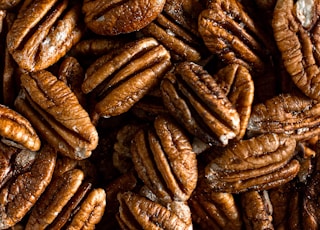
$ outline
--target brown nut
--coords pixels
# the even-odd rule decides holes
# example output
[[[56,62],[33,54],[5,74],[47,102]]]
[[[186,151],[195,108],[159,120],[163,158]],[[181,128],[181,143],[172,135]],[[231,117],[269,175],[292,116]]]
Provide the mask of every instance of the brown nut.
[[[291,180],[296,176],[300,169],[300,165],[298,161],[294,159],[296,143],[295,139],[289,138],[285,136],[280,136],[276,134],[267,134],[246,140],[242,140],[237,143],[226,147],[206,166],[205,175],[208,186],[215,191],[235,193],[243,192],[249,190],[263,190],[278,186]]]
[[[85,79],[82,85],[82,89],[84,93],[90,93],[93,89],[97,102],[92,116],[94,124],[99,117],[105,117],[116,116],[128,111],[132,106],[154,87],[155,87],[171,65],[169,52],[153,38],[144,38],[137,41],[132,42],[128,44],[122,49],[112,53],[103,56],[94,62],[87,70]]]
[[[43,138],[60,152],[67,156],[78,160],[88,158],[96,147],[98,143],[98,134],[94,125],[92,124],[88,114],[79,103],[76,97],[69,87],[49,72],[44,70],[33,73],[25,73],[21,75],[21,83],[23,91],[15,101],[15,105],[19,111],[25,114],[38,131]]]
[[[84,0],[82,10],[84,14],[84,18],[85,22],[89,29],[98,34],[103,35],[116,35],[124,33],[128,33],[133,32],[139,30],[147,25],[157,17],[162,10],[166,0],[131,0],[127,1],[111,0]]]
[[[238,134],[243,135],[251,108],[251,104],[253,99],[253,84],[250,75],[246,69],[236,65],[227,67],[221,75],[228,73],[225,77],[226,82],[217,83],[216,79],[220,78],[219,75],[215,77],[211,75],[201,66],[191,62],[182,62],[177,65],[173,72],[168,73],[161,83],[161,88],[164,104],[171,114],[178,121],[192,134],[207,143],[221,145],[227,145],[230,140],[236,138]],[[236,109],[228,97],[228,92],[231,98],[237,105]],[[239,86],[233,89],[229,89],[232,83]],[[237,110],[238,108],[241,115],[241,121]],[[242,84],[247,87],[240,86]]]
[[[243,212],[243,217],[246,229],[251,230],[259,229],[270,230],[274,229],[272,221],[272,205],[270,201],[269,195],[267,191],[264,191],[260,193],[256,191],[250,191],[241,194],[241,205]]]
[[[19,11],[18,15],[9,31],[7,35],[7,43],[8,49],[11,54],[20,67],[29,71],[36,71],[44,69],[55,63],[70,50],[73,45],[80,40],[83,32],[79,18],[81,10],[79,5],[69,5],[68,0],[38,0],[36,1],[25,1]]]
[[[124,229],[175,229],[188,230],[192,229],[192,224],[187,224],[177,215],[174,212],[160,204],[132,192],[127,192],[118,194],[118,199],[120,203],[119,215],[117,217],[120,226]],[[187,206],[181,206],[182,210],[179,212],[184,212]]]
[[[310,1],[300,0],[296,1],[290,0],[289,1],[279,0],[276,4],[274,11],[272,25],[274,33],[274,37],[282,56],[282,60],[286,69],[296,86],[306,95],[318,101],[320,97],[320,85],[318,80],[320,76],[319,63],[320,59],[319,54],[319,25],[318,20],[320,13],[318,1],[314,0]]]
[[[218,55],[225,63],[235,63],[243,65],[251,71],[258,72],[265,70],[266,62],[268,38],[262,30],[247,13],[239,1],[233,0],[212,0],[214,1],[209,1],[207,9],[203,10],[199,16],[199,31],[206,45],[211,52]]]
[[[306,140],[318,135],[320,131],[319,125],[320,123],[320,104],[317,102],[303,95],[281,94],[254,106],[251,115],[247,128],[249,136],[265,133],[273,133],[284,134],[296,139],[298,141]]]
[[[22,1],[20,0],[0,0],[0,10],[8,10],[12,9],[16,6]]]
[[[54,149],[48,145],[44,145],[38,152],[28,152],[36,158],[28,170],[16,175],[1,188],[0,195],[0,229],[6,229],[12,226],[21,220],[33,206],[49,184],[53,173],[56,160],[56,153]],[[26,160],[29,156],[29,154],[23,158]]]
[[[176,125],[174,121],[168,118],[159,116],[155,119],[154,126],[154,130],[150,129],[146,133],[144,130],[140,130],[135,136],[131,145],[131,150],[133,162],[138,175],[149,189],[156,195],[158,199],[164,202],[177,201],[186,201],[190,196],[196,186],[198,174],[197,171],[197,166],[196,155],[192,150],[191,144],[180,127]]]

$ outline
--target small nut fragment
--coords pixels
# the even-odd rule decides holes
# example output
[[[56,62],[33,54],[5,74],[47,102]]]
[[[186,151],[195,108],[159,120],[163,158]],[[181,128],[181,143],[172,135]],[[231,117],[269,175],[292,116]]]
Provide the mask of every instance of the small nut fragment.
[[[298,161],[294,159],[292,159],[295,154],[296,141],[294,139],[274,134],[267,134],[246,140],[242,140],[230,146],[228,146],[220,153],[206,166],[205,175],[208,186],[215,191],[235,193],[243,192],[249,190],[265,190],[285,183],[293,179],[299,171],[300,165]]]

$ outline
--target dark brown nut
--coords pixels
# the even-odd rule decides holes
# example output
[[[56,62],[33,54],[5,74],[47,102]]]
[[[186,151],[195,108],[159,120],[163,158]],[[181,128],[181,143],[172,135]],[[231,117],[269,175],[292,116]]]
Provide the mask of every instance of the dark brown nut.
[[[301,141],[309,139],[314,136],[319,135],[320,130],[319,126],[320,122],[320,104],[317,102],[303,95],[281,94],[270,99],[253,107],[250,119],[247,128],[249,136],[258,135],[264,133],[273,133],[284,134],[296,139],[297,141]]]
[[[241,205],[243,212],[243,217],[246,229],[249,230],[254,230],[258,229],[265,230],[273,230],[274,228],[272,221],[272,206],[267,190],[260,193],[256,191],[250,191],[241,194]]]
[[[138,175],[149,189],[163,202],[167,203],[173,201],[186,201],[191,195],[196,186],[198,176],[196,155],[192,150],[192,146],[180,127],[172,120],[166,117],[160,117],[160,116],[155,119],[154,126],[154,131],[150,128],[146,133],[143,129],[137,133],[132,141],[131,150],[133,162]]]
[[[240,211],[236,202],[233,195],[229,193],[220,193],[212,192],[206,193],[202,190],[197,189],[196,191],[188,201],[192,214],[192,218],[194,222],[198,224],[202,229],[221,229],[240,230],[242,226],[242,219]]]
[[[80,5],[73,6],[69,5],[67,0],[38,0],[36,1],[25,1],[19,11],[18,15],[8,33],[7,38],[7,43],[8,49],[11,54],[20,67],[29,71],[36,71],[44,69],[57,62],[60,58],[66,54],[75,43],[79,41],[83,33],[79,17],[81,12]]]
[[[267,53],[269,50],[265,47],[268,47],[268,37],[265,33],[253,20],[247,13],[239,1],[233,0],[212,0],[214,1],[209,1],[207,9],[203,10],[199,16],[199,31],[206,45],[211,52],[220,56],[223,61],[227,63],[237,63],[243,65],[251,71],[258,72],[265,70]]]
[[[249,190],[266,190],[283,184],[293,179],[299,171],[300,165],[298,161],[294,159],[296,143],[295,139],[289,138],[285,136],[280,136],[276,134],[267,134],[246,140],[242,140],[237,143],[228,146],[223,149],[221,153],[216,156],[206,167],[205,172],[206,181],[209,187],[215,191],[235,193],[243,192]]]
[[[50,182],[52,177],[56,160],[56,153],[53,148],[48,145],[44,145],[37,153],[30,152],[31,155],[34,155],[35,159],[29,170],[20,174],[16,175],[7,183],[1,188],[0,195],[0,229],[6,229],[14,225],[22,219],[29,211],[37,201],[40,196],[44,191]]]
[[[320,90],[319,79],[320,75],[319,66],[319,32],[318,19],[320,12],[318,1],[309,1],[301,0],[295,1],[291,0],[287,1],[279,0],[276,4],[274,11],[274,15],[272,25],[274,33],[274,37],[282,56],[282,60],[287,71],[291,76],[292,80],[301,91],[308,96],[318,101],[320,97]]]
[[[210,74],[201,66],[191,62],[182,62],[177,65],[173,72],[168,73],[161,83],[161,88],[164,104],[171,114],[178,121],[192,134],[207,143],[213,143],[219,145],[227,145],[230,140],[236,137],[240,130],[240,119],[239,114],[226,95],[227,90],[222,88]],[[252,99],[247,99],[242,102],[243,108],[249,104]],[[237,92],[230,92],[234,95],[234,99],[238,98]],[[253,96],[250,88],[249,93],[250,98]],[[224,83],[224,87],[230,83]],[[239,92],[241,98],[243,94]]]
[[[97,102],[92,117],[94,124],[99,117],[105,117],[116,116],[126,112],[138,101],[160,82],[160,80],[170,67],[171,65],[169,52],[153,38],[144,38],[137,41],[132,42],[128,44],[122,49],[104,56],[95,61],[87,70],[85,79],[82,85],[82,89],[84,93],[90,93],[93,89]]]
[[[89,29],[98,34],[103,35],[115,35],[137,31],[149,24],[152,21],[160,14],[166,1],[164,0],[131,0],[127,1],[111,0],[84,0],[82,10],[84,14],[84,18],[85,22]]]
[[[89,157],[98,144],[98,134],[94,125],[92,124],[88,114],[79,103],[76,97],[69,87],[49,72],[44,70],[33,73],[25,73],[21,75],[21,84],[23,91],[15,101],[15,107],[25,115],[39,132],[40,135],[58,151],[71,158],[81,160]]]
[[[0,0],[0,10],[9,10],[13,9],[16,6],[22,1],[20,0]]]
[[[26,148],[32,151],[38,151],[40,148],[41,142],[35,130],[31,124],[24,116],[10,108],[0,104],[0,136],[3,138],[2,141],[9,145],[13,145],[13,146],[22,148]]]
[[[187,224],[174,212],[160,204],[132,192],[127,192],[118,194],[118,199],[120,203],[119,215],[117,217],[120,226],[124,229],[175,229],[188,230],[192,229],[192,224]],[[188,209],[188,206],[180,206],[181,209],[180,212],[185,212],[184,209]]]

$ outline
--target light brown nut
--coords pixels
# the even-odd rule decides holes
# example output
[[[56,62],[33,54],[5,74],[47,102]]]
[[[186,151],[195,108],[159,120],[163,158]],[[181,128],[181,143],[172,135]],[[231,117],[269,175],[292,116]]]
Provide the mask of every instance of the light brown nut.
[[[154,87],[158,84],[160,80],[170,67],[171,65],[169,52],[153,38],[144,38],[130,43],[116,53],[111,53],[101,57],[92,64],[87,70],[85,79],[82,85],[82,89],[84,93],[88,93],[95,89],[94,96],[97,101],[92,115],[94,123],[100,117],[105,117],[116,116],[126,112],[138,101]]]
[[[241,194],[241,205],[243,212],[243,217],[246,229],[249,230],[261,229],[262,230],[273,230],[274,228],[272,221],[272,205],[269,198],[268,192],[264,191],[260,193],[256,191],[250,191]]]
[[[103,35],[116,35],[124,33],[128,33],[133,32],[139,30],[147,25],[157,17],[162,10],[166,0],[131,0],[127,1],[111,0],[84,0],[82,8],[84,15],[84,20],[89,29],[98,34]]]
[[[36,158],[33,163],[29,170],[21,174],[16,176],[2,187],[0,193],[0,229],[6,229],[12,226],[23,218],[27,213],[33,206],[37,201],[40,196],[44,191],[50,182],[54,169],[56,158],[56,153],[54,149],[48,145],[45,145],[35,154]]]
[[[227,90],[222,88],[216,81],[203,67],[192,62],[183,62],[178,64],[174,70],[168,73],[161,83],[161,89],[163,101],[165,106],[173,117],[178,121],[192,134],[207,143],[221,145],[227,145],[230,140],[236,137],[240,130],[240,119],[239,114],[226,95]],[[250,101],[243,100],[243,105]],[[233,95],[237,98],[236,91]],[[253,96],[249,92],[250,98]],[[224,86],[229,84],[227,82]]]
[[[67,156],[78,160],[88,158],[96,147],[98,143],[98,134],[94,125],[92,124],[88,114],[79,103],[76,97],[69,87],[59,80],[48,71],[43,70],[35,73],[25,73],[21,75],[21,84],[24,91],[16,100],[15,104],[18,110],[22,111],[39,131],[40,135],[60,152]],[[28,102],[31,106],[27,106]]]
[[[320,73],[318,64],[320,59],[319,54],[319,26],[318,19],[320,12],[318,1],[314,0],[309,1],[303,0],[294,1],[292,0],[287,1],[279,0],[276,4],[274,11],[274,15],[272,25],[274,33],[274,37],[282,56],[282,60],[286,69],[296,86],[306,95],[318,101],[320,97],[320,86],[319,81]]]
[[[243,192],[249,190],[263,190],[278,186],[291,180],[296,176],[300,168],[299,161],[292,159],[295,154],[296,141],[294,139],[283,136],[279,136],[276,134],[266,134],[246,140],[242,140],[226,147],[215,157],[211,161],[206,167],[205,171],[205,175],[208,186],[215,191],[235,193]]]
[[[298,141],[306,140],[318,135],[320,131],[319,127],[320,121],[320,104],[317,102],[303,95],[285,94],[280,94],[262,103],[258,104],[253,107],[247,130],[249,136],[258,135],[264,133],[273,133],[284,134],[296,139]]]
[[[146,132],[144,130],[140,130],[135,136],[132,142],[131,149],[133,162],[138,175],[149,189],[156,195],[158,199],[164,202],[179,201],[184,201],[188,200],[196,186],[198,176],[196,155],[192,150],[192,146],[180,127],[171,119],[164,117],[156,117],[154,124],[154,130],[150,129]]]
[[[57,62],[61,57],[65,55],[70,48],[81,38],[83,31],[81,27],[80,16],[81,10],[79,5],[69,5],[68,0],[38,0],[36,1],[25,1],[23,5],[20,9],[17,17],[9,31],[7,37],[7,44],[9,51],[20,67],[29,71],[36,71],[44,69]]]
[[[120,203],[119,216],[118,214],[117,219],[122,229],[173,229],[189,230],[192,229],[192,224],[190,225],[187,224],[182,220],[172,211],[158,203],[152,201],[144,197],[139,195],[132,192],[127,192],[118,194],[118,199]]]
[[[223,193],[209,192],[207,193],[203,190],[197,189],[196,191],[188,201],[190,208],[192,212],[192,218],[194,222],[201,226],[201,229],[222,229],[239,230],[243,228],[242,219],[240,210],[235,200],[233,195],[229,193]]]
[[[30,149],[32,151],[38,151],[40,148],[41,142],[35,130],[32,125],[24,116],[10,108],[0,104],[0,135],[3,139],[4,142],[10,145],[17,147]]]
[[[209,1],[207,9],[203,10],[199,16],[199,31],[206,45],[211,52],[218,55],[225,63],[235,63],[243,65],[251,71],[258,72],[265,70],[267,52],[269,52],[268,48],[268,37],[262,29],[254,21],[247,13],[239,1],[233,0],[212,0],[214,1]]]

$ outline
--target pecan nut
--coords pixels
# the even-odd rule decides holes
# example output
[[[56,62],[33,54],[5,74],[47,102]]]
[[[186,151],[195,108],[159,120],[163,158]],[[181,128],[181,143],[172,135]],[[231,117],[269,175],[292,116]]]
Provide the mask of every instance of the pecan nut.
[[[197,171],[197,167],[196,154],[192,151],[192,147],[187,137],[183,132],[180,127],[176,125],[174,121],[168,118],[159,116],[155,119],[153,131],[150,127],[146,133],[144,130],[140,130],[135,136],[131,145],[131,150],[134,166],[138,175],[149,189],[156,195],[158,199],[164,202],[177,201],[186,201],[191,195],[196,186],[198,174]]]
[[[36,71],[44,69],[55,63],[70,50],[73,45],[80,40],[83,33],[80,18],[81,10],[79,5],[70,5],[67,0],[39,0],[31,2],[25,1],[7,35],[7,43],[8,49],[11,54],[20,67],[29,71]]]
[[[76,159],[84,159],[89,157],[98,144],[98,134],[96,128],[92,123],[87,112],[82,107],[74,94],[66,84],[47,71],[44,70],[33,73],[25,73],[21,75],[21,84],[24,91],[15,101],[16,108],[22,111],[39,131],[40,135],[59,151],[67,156]]]
[[[131,0],[127,1],[111,0],[113,1],[105,0],[85,0],[83,3],[82,10],[84,14],[84,18],[85,22],[89,29],[98,34],[105,35],[116,35],[124,33],[128,33],[133,32],[139,30],[147,25],[157,17],[162,10],[166,0]]]
[[[289,138],[284,136],[280,136],[276,134],[266,134],[246,140],[242,140],[223,149],[222,152],[212,159],[210,163],[206,166],[205,175],[208,186],[215,191],[237,193],[249,190],[263,190],[278,186],[291,180],[296,176],[300,169],[300,165],[298,161],[294,159],[296,143],[295,139]]]

